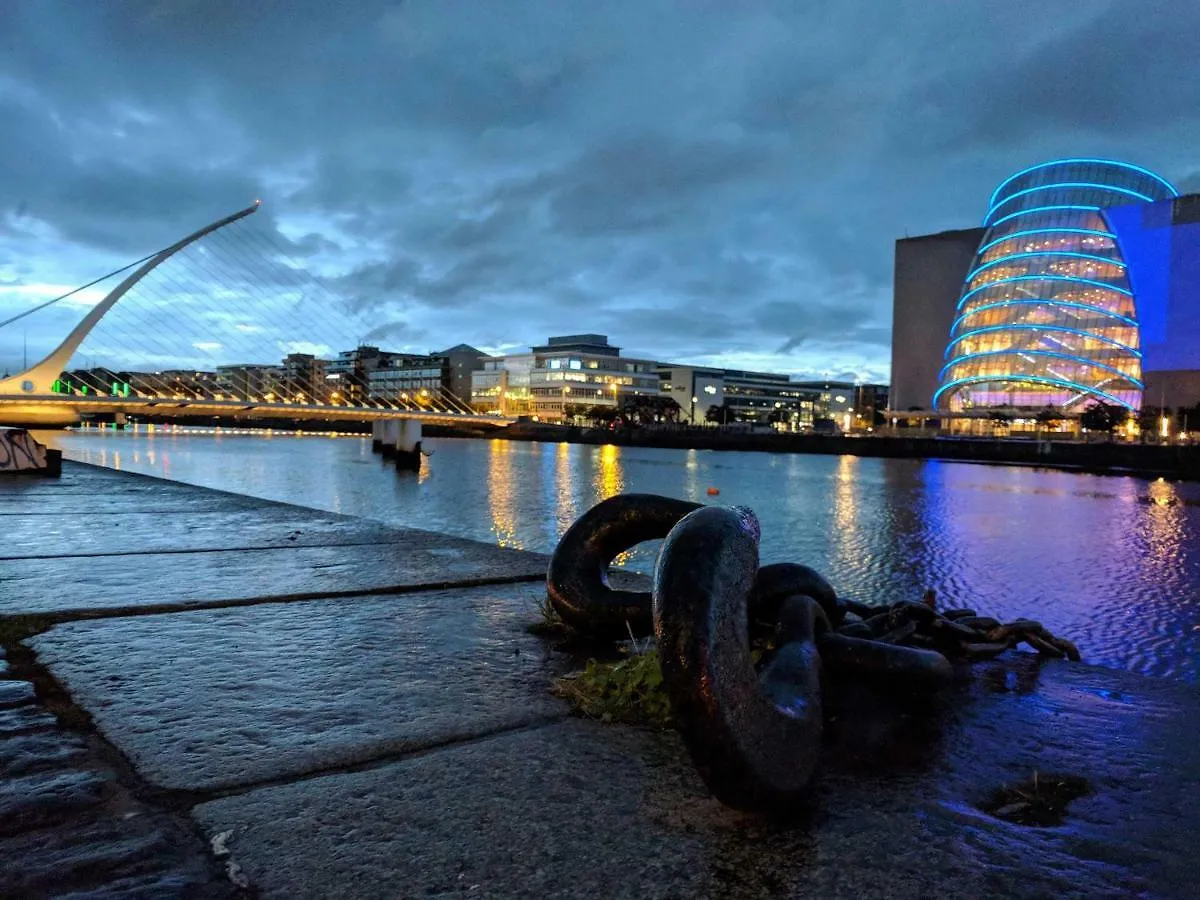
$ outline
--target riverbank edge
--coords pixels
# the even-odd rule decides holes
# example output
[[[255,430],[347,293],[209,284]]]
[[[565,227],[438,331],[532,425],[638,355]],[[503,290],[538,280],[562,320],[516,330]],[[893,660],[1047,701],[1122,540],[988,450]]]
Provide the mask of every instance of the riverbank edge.
[[[1200,447],[1189,445],[1147,445],[1110,442],[1091,443],[961,438],[728,433],[714,429],[681,429],[677,431],[642,429],[615,431],[568,426],[522,424],[488,430],[450,426],[425,426],[426,437],[463,438],[668,449],[843,455],[863,457],[939,460],[994,465],[1017,465],[1087,473],[1200,481]]]
[[[815,894],[823,896],[914,895],[927,892],[1045,896],[1063,891],[1062,879],[1047,883],[1043,859],[1055,848],[1036,831],[981,817],[970,804],[1035,765],[1082,774],[1100,787],[1100,804],[1115,804],[1118,820],[1102,805],[1072,811],[1065,833],[1091,855],[1053,855],[1048,864],[1067,869],[1085,894],[1102,886],[1178,897],[1191,873],[1178,846],[1148,845],[1144,833],[1190,834],[1189,756],[1162,764],[1177,734],[1184,734],[1199,699],[1191,687],[1131,673],[1017,657],[990,679],[981,675],[954,741],[958,763],[912,792],[903,778],[891,787],[848,771],[823,771],[819,825],[790,832],[732,815],[708,796],[676,736],[560,716],[505,731],[491,730],[416,749],[380,752],[363,760],[217,792],[156,789],[104,733],[44,656],[24,643],[7,648],[18,656],[9,683],[34,680],[38,699],[23,698],[19,710],[45,711],[50,696],[57,716],[74,715],[57,731],[46,716],[31,723],[46,740],[85,742],[94,752],[70,765],[116,782],[113,809],[140,799],[139,815],[119,818],[120,854],[93,841],[93,832],[58,826],[20,866],[51,881],[74,860],[98,893],[119,893],[131,884],[105,878],[106,866],[89,864],[103,852],[118,865],[141,865],[137,854],[155,852],[166,870],[148,889],[162,892],[184,880],[202,896],[300,895],[305,891],[354,895],[365,878],[429,893],[481,888],[492,897],[552,892],[564,896],[595,896],[595,873],[626,872],[625,878],[606,883],[612,896]],[[1165,723],[1176,729],[1149,742],[1151,749],[1126,761],[1103,753],[1106,737]],[[1017,858],[967,854],[965,865],[946,869],[964,826],[1016,848]],[[1051,703],[1055,725],[1095,739],[1023,748],[1021,742],[1046,715]],[[170,854],[133,840],[142,821],[171,832]],[[514,860],[495,850],[499,834],[522,834],[522,853]],[[452,823],[444,829],[414,826],[431,807]],[[186,484],[200,500],[228,493]],[[1096,855],[1125,863],[1097,872]],[[318,598],[267,605],[281,611]],[[127,557],[103,557],[114,567],[128,568]],[[167,481],[159,476],[120,472],[126,478]],[[521,632],[527,654],[541,643]],[[1144,772],[1165,780],[1146,789]],[[94,493],[117,493],[116,479]],[[730,892],[729,871],[745,889]],[[862,838],[861,822],[874,823],[874,832]],[[238,494],[263,507],[274,502]],[[70,468],[112,469],[73,462]],[[1037,702],[1020,702],[1037,688]],[[129,677],[120,692],[143,680]],[[581,826],[578,810],[592,811]]]

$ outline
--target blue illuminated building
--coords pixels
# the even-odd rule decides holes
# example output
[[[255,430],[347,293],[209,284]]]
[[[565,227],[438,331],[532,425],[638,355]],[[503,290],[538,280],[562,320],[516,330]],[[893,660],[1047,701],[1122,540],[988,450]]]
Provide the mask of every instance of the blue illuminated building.
[[[897,241],[892,409],[975,417],[1001,408],[1016,416],[1048,409],[1072,417],[1097,400],[1137,410],[1146,405],[1190,406],[1200,403],[1200,196],[1181,196],[1169,182],[1147,169],[1127,163],[1097,159],[1065,159],[1030,167],[1003,181],[991,197],[982,228]]]

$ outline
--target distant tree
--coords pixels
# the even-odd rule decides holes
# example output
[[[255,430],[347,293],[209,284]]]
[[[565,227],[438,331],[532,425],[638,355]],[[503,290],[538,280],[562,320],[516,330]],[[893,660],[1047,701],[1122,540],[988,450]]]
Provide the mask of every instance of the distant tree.
[[[621,408],[621,416],[628,424],[647,425],[663,422],[677,422],[682,411],[679,405],[672,397],[635,395],[626,398]]]
[[[587,410],[585,417],[597,426],[608,424],[614,421],[620,416],[620,412],[613,406],[596,405]]]
[[[1097,400],[1085,409],[1080,417],[1081,426],[1086,430],[1110,435],[1129,419],[1129,410],[1122,406]]]
[[[1040,429],[1051,430],[1056,429],[1063,418],[1063,414],[1054,407],[1050,406],[1037,412],[1035,419]]]
[[[566,404],[563,410],[564,420],[570,422],[574,422],[581,418],[587,417],[587,409],[583,405],[575,404]]]
[[[1035,417],[1037,422],[1042,425],[1048,427],[1062,421],[1063,415],[1056,408],[1051,406],[1039,411]]]
[[[1191,429],[1195,429],[1200,427],[1200,403],[1190,407],[1181,407],[1176,410],[1175,419],[1175,428],[1181,434],[1185,434]]]
[[[719,425],[725,425],[734,421],[735,416],[734,411],[727,400],[719,406],[710,406],[705,414],[706,421]]]
[[[665,421],[672,423],[678,423],[682,414],[682,409],[679,403],[672,398],[668,397],[661,398],[660,409]]]
[[[1172,416],[1170,408],[1150,407],[1144,406],[1138,414],[1137,421],[1138,427],[1141,433],[1141,439],[1144,443],[1147,438],[1158,434],[1161,426],[1162,417]]]
[[[994,429],[1006,429],[1010,427],[1012,422],[1012,415],[1005,411],[997,409],[990,412],[988,417],[992,424]]]

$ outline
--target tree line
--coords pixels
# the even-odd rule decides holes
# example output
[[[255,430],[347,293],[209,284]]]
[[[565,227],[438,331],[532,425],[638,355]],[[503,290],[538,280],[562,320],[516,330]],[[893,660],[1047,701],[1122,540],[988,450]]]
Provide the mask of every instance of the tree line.
[[[1167,418],[1171,433],[1185,432],[1191,427],[1200,426],[1200,403],[1191,407],[1183,407],[1173,410],[1168,407],[1144,407],[1136,415],[1136,422],[1143,435],[1158,433],[1163,417]],[[1079,425],[1088,432],[1111,434],[1127,424],[1134,414],[1125,406],[1095,400],[1079,414]],[[1068,417],[1055,407],[1049,407],[1038,412],[1035,417],[1039,425],[1046,428],[1056,427]],[[993,410],[988,416],[996,425],[1007,426],[1016,417],[1006,410]]]

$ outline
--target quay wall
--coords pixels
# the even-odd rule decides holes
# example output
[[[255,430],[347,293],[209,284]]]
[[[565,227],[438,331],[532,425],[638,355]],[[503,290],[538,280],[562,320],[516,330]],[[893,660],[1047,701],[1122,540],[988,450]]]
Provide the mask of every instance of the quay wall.
[[[1012,464],[1113,473],[1200,480],[1200,446],[1119,443],[1114,441],[1080,442],[968,438],[867,436],[739,433],[706,428],[612,430],[519,423],[510,427],[487,431],[426,427],[427,436],[487,437],[514,440],[662,448],[785,453],[809,453],[871,457],[938,459],[999,464]]]

